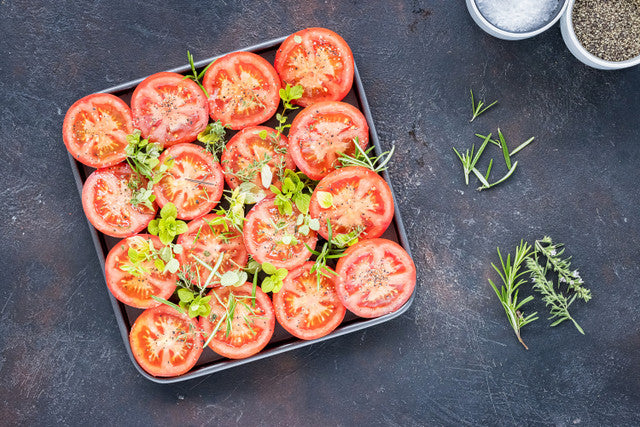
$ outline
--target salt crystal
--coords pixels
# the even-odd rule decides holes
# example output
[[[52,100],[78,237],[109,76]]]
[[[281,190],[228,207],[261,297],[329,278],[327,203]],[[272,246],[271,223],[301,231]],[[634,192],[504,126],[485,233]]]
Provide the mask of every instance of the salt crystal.
[[[553,16],[559,9],[559,4],[560,0],[475,0],[478,8],[484,17],[495,26],[504,30],[514,32],[526,32],[533,31],[542,27],[551,20]]]

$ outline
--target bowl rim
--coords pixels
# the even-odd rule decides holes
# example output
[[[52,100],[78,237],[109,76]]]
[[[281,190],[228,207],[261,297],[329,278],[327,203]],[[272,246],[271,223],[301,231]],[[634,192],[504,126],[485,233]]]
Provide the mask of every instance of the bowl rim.
[[[567,35],[571,40],[577,50],[587,58],[587,59],[601,67],[607,68],[620,69],[634,66],[640,64],[640,54],[632,58],[622,61],[611,61],[603,59],[593,54],[584,47],[580,42],[575,33],[573,24],[572,15],[573,10],[576,0],[567,0],[567,8],[563,20],[565,20],[567,29]]]
[[[538,29],[526,32],[514,32],[502,29],[498,27],[486,19],[480,10],[477,5],[477,0],[471,0],[470,3],[477,17],[487,26],[497,33],[505,37],[525,39],[538,35],[547,30],[557,23],[560,18],[564,15],[570,0],[560,0],[564,2],[562,6],[558,11],[557,14],[546,24]]]

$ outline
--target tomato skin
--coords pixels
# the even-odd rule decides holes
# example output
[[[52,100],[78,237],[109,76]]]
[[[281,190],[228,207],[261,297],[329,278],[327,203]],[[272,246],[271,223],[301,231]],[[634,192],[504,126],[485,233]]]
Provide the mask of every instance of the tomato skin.
[[[336,269],[341,278],[336,288],[338,296],[347,309],[359,316],[369,318],[378,317],[396,311],[408,301],[414,290],[416,282],[416,271],[413,261],[406,251],[398,244],[386,239],[371,239],[360,241],[346,250],[343,257],[339,258]]]
[[[335,275],[321,276],[320,288],[318,289],[316,273],[309,273],[314,263],[309,261],[294,270],[290,271],[284,280],[284,284],[280,291],[273,294],[273,301],[276,317],[280,325],[295,337],[306,340],[317,339],[330,333],[341,323],[344,318],[346,311],[337,294],[336,287],[340,277]]]
[[[285,169],[295,170],[295,164],[288,150],[288,138],[282,134],[278,136],[274,129],[263,126],[255,126],[245,128],[232,137],[227,144],[221,156],[221,163],[225,173],[225,180],[233,190],[243,182],[235,175],[253,162],[263,160],[267,154],[273,158],[267,163],[272,173],[272,184],[281,189],[282,182],[278,178],[279,164],[284,172]],[[262,174],[259,169],[256,169],[255,177],[250,181],[260,188],[265,189],[262,184]],[[264,140],[258,135],[262,132],[266,132],[268,137]]]
[[[131,111],[125,102],[113,95],[105,93],[97,93],[83,97],[77,101],[68,109],[63,122],[63,139],[67,149],[75,159],[88,166],[95,168],[102,168],[115,165],[126,159],[125,149],[127,145],[126,136],[133,132],[132,117]]]
[[[151,240],[156,251],[164,246],[157,237],[149,234],[139,234],[127,238],[117,243],[110,251],[106,258],[105,265],[105,271],[107,286],[116,299],[123,303],[136,308],[144,309],[159,306],[161,303],[153,299],[152,295],[165,299],[169,299],[175,290],[178,278],[177,274],[168,272],[163,273],[155,268],[152,261],[146,261],[143,265],[150,273],[137,277],[132,274],[121,269],[121,265],[130,265],[128,250],[131,246],[135,246],[142,241]]]
[[[309,210],[312,217],[319,219],[320,227],[318,233],[328,240],[327,218],[331,221],[333,235],[340,234],[346,234],[360,226],[364,228],[359,239],[369,239],[381,236],[391,223],[394,213],[394,207],[393,196],[387,183],[376,173],[364,167],[357,166],[341,168],[331,173],[321,180],[316,187],[312,195]],[[328,208],[324,208],[320,205],[318,197],[320,192],[332,193],[333,205]]]
[[[369,140],[369,127],[363,114],[355,107],[347,103],[330,101],[316,103],[304,109],[294,118],[289,134],[289,151],[299,169],[309,177],[318,181],[341,165],[338,160],[340,152],[352,156],[355,152],[354,138],[358,138],[359,146],[364,149],[367,145]]]
[[[354,62],[351,50],[345,40],[333,31],[323,28],[308,28],[290,35],[277,50],[274,64],[284,86],[288,83],[292,86],[300,84],[305,88],[303,97],[292,102],[305,107],[323,101],[340,101],[345,97],[351,88],[354,76]]]
[[[249,212],[246,217],[243,232],[245,246],[250,255],[260,263],[269,262],[278,268],[283,268],[290,270],[302,264],[311,256],[311,252],[305,247],[305,243],[313,250],[317,242],[317,233],[311,229],[306,237],[297,232],[296,221],[300,213],[294,203],[292,216],[281,215],[275,205],[275,197],[267,197],[258,202]],[[293,235],[298,241],[297,245],[278,243],[286,234]],[[275,230],[271,222],[277,224],[282,222],[287,224],[279,231]]]
[[[219,120],[232,129],[237,130],[265,122],[276,113],[280,101],[279,90],[281,86],[279,77],[272,65],[262,57],[250,52],[233,52],[215,61],[206,72],[202,83],[209,95],[209,107],[210,115],[213,120]]]
[[[252,308],[252,301],[251,297],[253,285],[248,282],[239,287],[222,287],[213,289],[210,294],[214,297],[209,301],[212,308],[211,314],[216,316],[212,323],[209,318],[200,317],[200,325],[207,339],[219,321],[224,315],[225,309],[217,299],[227,304],[231,293],[236,297],[241,297],[243,302],[254,311],[255,316],[242,304],[238,302],[234,311],[234,316],[232,320],[232,327],[228,337],[226,335],[228,329],[224,320],[215,335],[210,341],[209,346],[214,352],[230,359],[240,359],[249,357],[261,351],[269,342],[273,334],[275,326],[275,316],[272,303],[268,296],[257,286],[256,291],[256,306]],[[249,320],[251,329],[247,325],[245,317]],[[218,297],[213,296],[215,292]]]
[[[132,352],[139,365],[148,373],[157,377],[169,377],[181,375],[189,371],[196,363],[203,351],[203,342],[197,323],[186,315],[180,313],[173,308],[163,304],[157,307],[145,310],[136,320],[131,329],[129,337]],[[159,351],[156,355],[152,354],[154,349]]]
[[[84,183],[82,194],[82,203],[85,214],[93,226],[101,232],[110,236],[124,238],[142,231],[155,216],[157,209],[156,203],[151,210],[140,204],[134,207],[130,203],[134,191],[128,187],[128,180],[134,173],[126,163],[122,163],[106,168],[98,169],[91,174]],[[147,181],[143,178],[141,185],[146,186]]]
[[[149,76],[138,85],[134,91],[131,100],[134,127],[141,130],[142,137],[148,138],[150,142],[156,142],[168,147],[176,144],[194,141],[199,133],[207,127],[209,111],[206,96],[196,83],[180,74],[169,72],[161,72]]]
[[[188,220],[193,219],[209,212],[219,203],[224,187],[224,175],[220,165],[209,152],[197,145],[189,143],[182,143],[168,148],[158,157],[161,164],[172,157],[174,164],[167,170],[167,174],[155,185],[153,190],[158,204],[161,208],[169,202],[175,203],[178,213],[177,218]],[[188,181],[189,179],[205,181],[210,184],[203,185],[199,183]]]
[[[248,254],[244,245],[242,234],[227,222],[228,232],[223,225],[209,225],[208,223],[221,216],[214,214],[208,214],[188,222],[188,232],[179,235],[177,243],[183,246],[183,251],[176,256],[183,268],[187,266],[191,269],[190,277],[193,283],[203,286],[211,272],[197,262],[191,255],[196,256],[211,266],[215,266],[220,256],[224,258],[217,271],[221,274],[231,270],[236,270],[240,267],[245,267],[248,260]],[[210,282],[209,288],[221,282],[216,278]],[[201,283],[198,283],[198,270]],[[219,237],[223,234],[226,238]]]

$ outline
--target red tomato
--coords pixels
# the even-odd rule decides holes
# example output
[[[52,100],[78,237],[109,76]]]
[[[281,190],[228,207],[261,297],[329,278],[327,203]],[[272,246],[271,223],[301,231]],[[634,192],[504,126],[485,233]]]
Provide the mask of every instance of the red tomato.
[[[111,167],[95,170],[85,181],[82,192],[82,203],[85,214],[93,226],[104,234],[115,237],[126,237],[137,233],[144,229],[155,216],[157,209],[154,203],[154,209],[150,209],[141,204],[134,207],[130,202],[133,196],[133,191],[128,185],[129,179],[134,173],[125,162]],[[142,177],[142,186],[146,186],[147,181]]]
[[[387,183],[376,173],[366,168],[357,166],[341,168],[329,174],[318,183],[312,195],[309,210],[312,217],[319,219],[320,225],[319,234],[328,240],[327,218],[331,222],[333,237],[337,234],[346,234],[360,228],[362,232],[360,238],[375,238],[381,236],[392,221],[394,212],[394,205],[392,193]],[[332,205],[325,209],[320,205],[319,198],[320,192],[330,193],[332,198]]]
[[[277,136],[277,132],[273,129],[261,125],[244,129],[236,134],[227,144],[221,158],[221,163],[225,172],[225,180],[233,190],[243,182],[252,182],[260,188],[265,188],[262,184],[262,176],[261,169],[267,163],[272,174],[272,184],[280,188],[282,183],[279,178],[285,169],[295,170],[295,164],[288,151],[288,138],[283,135]],[[263,140],[260,136],[263,131],[268,135]]]
[[[137,318],[131,329],[129,337],[131,348],[134,356],[139,365],[148,373],[157,377],[167,377],[176,376],[186,373],[195,365],[203,350],[202,336],[194,320],[172,308],[164,305],[146,310]]]
[[[97,93],[82,98],[74,103],[67,112],[63,124],[63,140],[69,152],[80,162],[91,167],[98,168],[112,166],[123,161],[126,157],[125,149],[127,145],[126,136],[133,132],[131,111],[125,102],[113,95],[104,93]]]
[[[216,333],[208,345],[214,352],[228,358],[235,359],[245,358],[256,354],[266,346],[273,335],[275,323],[275,317],[271,300],[259,287],[256,288],[255,301],[255,307],[253,306],[252,289],[252,284],[248,282],[239,287],[223,287],[214,289],[209,295],[217,294],[209,301],[212,308],[211,315],[207,318],[201,317],[200,324],[207,338],[215,329]],[[228,313],[231,313],[229,323],[227,319]],[[227,329],[230,323],[231,328]]]
[[[223,259],[217,271],[221,274],[231,270],[237,270],[246,266],[248,260],[248,256],[241,233],[230,225],[216,224],[211,224],[211,221],[220,216],[214,214],[210,214],[188,222],[188,231],[178,237],[178,244],[183,245],[183,252],[177,256],[183,270],[187,270],[188,277],[195,283],[201,286],[205,284],[211,272],[196,260],[194,256],[205,262],[210,266],[214,267],[222,255]],[[220,284],[220,280],[216,277],[210,282],[209,286]]]
[[[330,273],[320,276],[320,285],[318,286],[317,276],[316,272],[310,273],[313,262],[308,262],[292,271],[290,271],[284,280],[284,284],[280,291],[272,295],[276,317],[281,326],[293,335],[301,339],[309,340],[318,338],[326,335],[333,331],[342,321],[345,315],[346,309],[340,301],[336,292],[336,287],[339,277]]]
[[[224,175],[220,165],[209,152],[196,144],[184,143],[167,148],[159,157],[160,165],[168,158],[173,159],[173,165],[168,169],[167,174],[153,187],[156,200],[161,207],[170,202],[175,204],[178,212],[177,219],[192,219],[209,212],[219,203],[224,187]]]
[[[149,76],[138,85],[132,95],[131,104],[135,129],[140,129],[142,137],[147,138],[152,142],[158,142],[167,147],[175,144],[194,141],[199,133],[207,127],[209,112],[206,97],[198,85],[193,81],[179,74],[170,72],[161,72]]]
[[[369,138],[369,128],[365,118],[361,112],[352,105],[340,102],[320,102],[304,109],[294,118],[289,134],[289,151],[299,169],[309,177],[316,180],[321,179],[336,168],[339,164],[338,159],[340,153],[353,155],[355,151],[354,138],[358,138],[359,145],[363,148],[367,146]]]
[[[203,86],[209,94],[209,106],[211,118],[219,121],[233,129],[238,129],[263,123],[274,115],[279,105],[280,99],[279,93],[280,85],[280,80],[273,66],[263,58],[253,53],[247,52],[234,52],[216,60],[204,75]]]
[[[288,82],[291,86],[302,85],[304,89],[303,97],[293,102],[305,107],[319,101],[340,101],[346,96],[352,86],[354,74],[354,62],[352,52],[344,39],[334,32],[324,28],[309,28],[290,35],[282,44],[276,53],[275,67],[283,82],[283,86]]]
[[[243,232],[244,236],[245,246],[254,259],[260,263],[269,262],[278,268],[283,268],[290,270],[302,264],[311,256],[311,252],[305,247],[305,243],[313,249],[317,242],[317,233],[311,229],[306,237],[298,232],[296,224],[297,218],[300,212],[293,204],[293,213],[289,216],[280,214],[273,197],[268,197],[257,203],[246,216]],[[284,243],[282,239],[286,239],[291,236],[297,240],[297,244]]]
[[[338,296],[347,309],[359,316],[368,318],[377,317],[396,311],[408,300],[414,291],[416,280],[416,273],[415,266],[411,258],[403,248],[395,242],[384,239],[371,239],[358,242],[346,251],[344,256],[339,258],[336,269],[342,280],[338,281],[337,290]]]
[[[149,240],[157,251],[164,246],[156,236],[145,234],[140,234],[123,239],[110,250],[105,262],[105,272],[107,285],[116,299],[130,306],[143,309],[154,307],[162,304],[153,299],[152,295],[167,299],[171,297],[176,287],[177,275],[169,272],[163,273],[154,266],[153,260],[148,260],[141,262],[141,267],[146,271],[135,274],[126,270],[133,265],[128,256],[128,248],[141,249],[149,245]]]

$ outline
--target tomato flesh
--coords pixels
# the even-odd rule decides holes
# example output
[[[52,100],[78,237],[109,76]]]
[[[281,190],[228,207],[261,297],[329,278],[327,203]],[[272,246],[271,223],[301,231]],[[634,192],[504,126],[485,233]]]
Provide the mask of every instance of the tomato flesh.
[[[359,242],[348,249],[343,257],[339,259],[336,269],[342,280],[338,283],[337,292],[340,299],[347,309],[359,316],[368,318],[381,316],[395,311],[401,307],[411,296],[415,287],[416,279],[415,266],[411,258],[403,248],[395,242],[384,239],[371,239]]]
[[[155,267],[153,260],[144,260],[140,265],[143,271],[135,274],[126,270],[133,265],[128,256],[129,248],[141,250],[151,242],[154,248],[159,251],[163,246],[158,237],[147,234],[140,234],[124,239],[111,249],[105,261],[105,272],[107,285],[116,299],[130,306],[143,309],[155,307],[162,304],[151,297],[155,296],[165,299],[169,299],[175,290],[178,276],[167,271],[163,273]]]
[[[275,114],[280,100],[279,95],[280,81],[274,68],[263,58],[253,53],[247,52],[235,52],[218,59],[207,71],[203,79],[203,86],[209,94],[209,107],[211,118],[219,121],[233,129],[238,129],[263,123]]]
[[[194,141],[199,133],[207,127],[209,113],[205,95],[195,82],[177,73],[162,72],[151,75],[138,85],[132,96],[131,102],[134,124],[136,128],[140,129],[143,137],[162,144],[166,147],[176,144]]]
[[[273,197],[269,197],[262,200],[255,205],[247,215],[244,226],[244,236],[245,246],[254,259],[260,263],[269,262],[279,268],[292,269],[302,264],[311,256],[311,252],[306,248],[305,243],[313,250],[317,242],[317,233],[311,229],[305,237],[299,232],[296,223],[297,218],[300,213],[294,204],[292,215],[284,215],[280,213]],[[286,236],[291,236],[297,240],[297,244],[285,243]]]
[[[203,350],[203,344],[201,335],[194,320],[170,307],[163,305],[145,310],[136,320],[131,329],[129,337],[132,352],[137,362],[145,371],[154,376],[161,377],[177,376],[186,373],[195,365]]]
[[[178,213],[177,218],[182,219],[193,219],[210,211],[219,203],[224,187],[224,176],[220,165],[211,154],[201,147],[194,144],[185,143],[172,146],[164,151],[159,158],[161,164],[169,159],[173,159],[173,165],[168,169],[167,174],[153,187],[157,202],[162,207],[170,201],[176,205]]]
[[[200,286],[206,284],[210,271],[194,258],[196,257],[203,261],[213,268],[222,256],[222,260],[217,271],[221,274],[231,270],[237,270],[246,266],[248,256],[241,233],[231,225],[213,224],[212,221],[220,216],[211,213],[188,223],[188,231],[178,237],[178,244],[182,245],[184,251],[177,256],[183,269],[192,282]],[[213,277],[208,286],[213,286],[220,283],[219,278]]]
[[[310,272],[314,262],[308,262],[294,270],[289,272],[285,279],[281,290],[273,295],[273,302],[277,320],[287,331],[298,338],[307,340],[314,339],[327,335],[337,327],[343,320],[346,310],[338,297],[336,290],[337,276],[327,271],[319,276],[315,273]],[[334,272],[328,266],[329,271]]]
[[[304,89],[303,97],[293,102],[303,106],[308,106],[314,103],[324,101],[341,101],[346,95],[352,86],[354,74],[354,62],[351,50],[343,38],[334,32],[323,28],[309,28],[290,35],[276,52],[275,67],[284,84],[288,83],[292,86],[302,85]]]
[[[144,229],[155,216],[157,208],[153,203],[154,208],[151,209],[141,204],[134,206],[130,203],[134,190],[130,188],[128,184],[133,172],[125,162],[111,167],[95,170],[87,179],[83,187],[82,196],[83,209],[87,217],[94,227],[103,233],[115,237],[126,237],[134,234]],[[146,180],[142,178],[142,186],[146,186]]]
[[[133,132],[131,109],[122,100],[111,94],[98,93],[87,96],[75,102],[66,113],[63,125],[63,140],[69,152],[80,162],[91,167],[100,168],[112,166],[123,161],[126,157],[125,149],[127,145],[126,136]]]
[[[319,180],[335,169],[339,164],[338,159],[340,153],[351,155],[355,153],[354,137],[358,139],[359,146],[364,149],[368,145],[369,135],[369,128],[365,118],[359,110],[349,104],[338,102],[321,102],[306,108],[296,116],[292,123],[289,135],[289,149],[296,164],[306,175],[313,179]]]
[[[382,235],[393,219],[394,209],[393,197],[390,188],[383,178],[374,172],[364,167],[345,167],[333,172],[320,181],[312,195],[309,211],[312,217],[319,219],[320,225],[319,234],[328,239],[327,219],[331,223],[333,235],[340,234],[345,234],[362,229],[361,238],[375,238]],[[321,192],[330,193],[332,197],[332,205],[327,208],[320,206],[319,196]]]
[[[201,317],[200,324],[208,340],[208,335],[215,331],[216,332],[208,345],[216,353],[228,358],[237,359],[245,358],[257,353],[267,345],[273,335],[275,323],[275,316],[271,301],[267,295],[257,286],[255,296],[255,306],[253,305],[252,290],[253,285],[248,282],[239,287],[226,287],[216,288],[209,294],[214,297],[209,301],[212,308],[211,315],[207,318]]]

